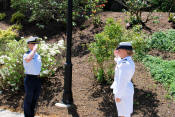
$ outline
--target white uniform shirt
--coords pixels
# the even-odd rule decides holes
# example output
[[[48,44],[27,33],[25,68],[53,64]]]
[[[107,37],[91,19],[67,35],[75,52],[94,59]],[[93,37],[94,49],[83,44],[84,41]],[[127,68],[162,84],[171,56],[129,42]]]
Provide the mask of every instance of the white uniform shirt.
[[[129,56],[122,59],[120,58],[116,58],[114,59],[117,64],[115,68],[115,72],[114,81],[112,85],[111,86],[112,90],[113,88],[113,92],[117,98],[121,98],[126,95],[126,94],[132,92],[130,93],[135,93],[133,92],[134,90],[133,85],[131,81],[132,78],[134,74],[135,70],[135,65],[131,57]]]
[[[26,56],[27,58],[28,53],[29,55],[31,51],[29,51],[23,55],[23,65],[25,70],[25,74],[38,75],[40,74],[42,63],[41,64],[41,59],[40,55],[36,52],[33,57],[31,61],[27,63],[24,59]]]

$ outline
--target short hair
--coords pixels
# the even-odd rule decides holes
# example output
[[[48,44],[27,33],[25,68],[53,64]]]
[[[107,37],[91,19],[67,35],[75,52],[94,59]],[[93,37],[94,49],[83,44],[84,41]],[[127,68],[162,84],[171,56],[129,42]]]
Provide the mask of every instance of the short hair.
[[[131,50],[126,50],[127,54],[130,56],[131,56],[135,53]]]

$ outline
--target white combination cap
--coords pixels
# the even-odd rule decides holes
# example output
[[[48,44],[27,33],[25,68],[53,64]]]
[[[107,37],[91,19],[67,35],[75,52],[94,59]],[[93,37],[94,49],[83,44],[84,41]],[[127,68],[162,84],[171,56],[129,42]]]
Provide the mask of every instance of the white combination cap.
[[[132,48],[132,44],[129,42],[120,42],[117,48],[116,49],[116,50],[121,49],[125,49],[130,50],[134,49]]]
[[[30,43],[37,44],[39,43],[38,38],[39,37],[34,37],[33,36],[29,37],[26,41],[28,45]]]

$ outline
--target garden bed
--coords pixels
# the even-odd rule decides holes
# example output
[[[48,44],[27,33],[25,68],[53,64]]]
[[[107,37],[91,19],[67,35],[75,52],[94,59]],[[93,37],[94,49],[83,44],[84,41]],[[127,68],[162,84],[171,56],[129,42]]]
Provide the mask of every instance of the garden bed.
[[[73,55],[72,59],[73,67],[73,81],[72,88],[73,92],[74,104],[70,109],[57,108],[54,104],[61,101],[62,97],[64,80],[63,73],[63,69],[58,70],[55,76],[47,78],[44,80],[42,80],[42,92],[39,100],[37,112],[38,115],[49,117],[87,117],[113,117],[117,116],[116,108],[113,99],[112,91],[109,89],[110,85],[101,85],[97,83],[93,77],[93,73],[91,69],[91,66],[88,62],[89,52],[84,44],[92,43],[94,34],[102,31],[103,27],[95,28],[90,22],[86,22],[86,28],[77,28],[73,32]],[[151,76],[148,70],[140,63],[136,63],[136,72],[134,76],[133,80],[135,87],[135,93],[134,110],[133,117],[173,117],[175,114],[175,104],[173,100],[167,99],[167,92],[162,85],[152,80]],[[22,87],[19,91],[15,93],[7,91],[3,91],[3,94],[0,95],[0,108],[10,109],[16,111],[23,112],[24,89]],[[145,25],[150,28],[145,28],[143,32],[150,33],[157,31],[171,28],[171,24],[168,21],[168,13],[152,13],[155,15],[159,16],[160,23],[158,24],[153,23],[153,21],[150,21]],[[122,24],[124,25],[124,14],[117,12],[104,12],[100,14],[103,22],[105,21],[107,17],[112,17],[117,20],[121,19]],[[149,54],[164,57],[169,60],[174,58],[173,54],[166,52],[160,52],[155,50],[151,50]],[[52,43],[58,40],[62,39],[66,40],[65,31],[56,35],[52,35],[48,37],[48,42]],[[21,32],[21,36],[33,35],[37,33],[31,31],[32,28],[26,28],[25,26],[26,32],[32,32],[30,33],[25,33]],[[0,27],[2,26],[4,29],[8,25],[4,22],[0,22]],[[48,35],[43,32],[43,37]],[[42,34],[42,32],[39,33]]]

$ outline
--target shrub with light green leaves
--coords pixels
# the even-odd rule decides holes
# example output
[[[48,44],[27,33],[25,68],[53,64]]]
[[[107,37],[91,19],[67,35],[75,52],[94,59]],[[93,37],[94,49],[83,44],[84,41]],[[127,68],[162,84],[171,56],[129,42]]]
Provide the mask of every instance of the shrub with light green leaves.
[[[113,61],[114,57],[113,52],[116,48],[119,43],[123,41],[127,41],[131,42],[135,51],[135,53],[134,58],[137,60],[141,60],[141,58],[145,55],[147,47],[147,42],[144,38],[146,37],[140,32],[135,32],[135,30],[131,30],[127,31],[128,30],[124,29],[120,23],[116,23],[114,20],[114,19],[109,18],[106,23],[106,26],[104,27],[104,31],[94,36],[95,42],[94,42],[89,45],[89,49],[91,53],[91,58],[90,58],[94,65],[93,64],[93,69],[95,77],[96,77],[99,82],[110,81],[113,76],[114,70],[114,65],[115,65]]]
[[[175,14],[174,13],[170,13],[168,19],[169,22],[171,22],[175,23]]]
[[[122,26],[118,23],[115,22],[114,19],[110,18],[106,21],[106,26],[104,27],[104,31],[100,33],[95,35],[94,40],[95,38],[95,42],[94,42],[89,45],[89,49],[92,55],[92,56],[91,60],[95,63],[94,64],[93,68],[95,77],[97,77],[97,79],[99,82],[103,82],[107,81],[107,76],[109,80],[111,77],[112,76],[108,76],[107,71],[109,71],[108,67],[112,65],[111,64],[114,66],[114,64],[113,63],[108,64],[105,64],[106,61],[110,61],[112,60],[114,56],[113,55],[114,48],[116,48],[116,45],[122,40],[123,34],[123,30]],[[111,73],[110,75],[112,75]]]
[[[18,41],[14,40],[12,40],[6,44],[5,49],[5,53],[2,54],[4,55],[0,55],[0,66],[1,64],[0,73],[0,88],[3,89],[10,89],[13,91],[17,90],[23,85],[24,71],[22,59],[23,59],[23,54],[28,50],[27,45],[25,39],[22,39]],[[64,46],[64,41],[62,40],[59,41],[53,44],[48,44],[44,41],[41,41],[40,45],[39,43],[39,48],[38,52],[41,56],[42,60],[42,64],[41,77],[47,77],[54,74],[56,70],[60,64],[61,59],[57,60],[56,57],[56,55],[60,55],[62,51],[65,47]]]
[[[19,28],[18,25],[13,25],[6,30],[4,30],[0,29],[0,54],[1,56],[4,52],[5,54],[5,48],[7,43],[12,40],[19,40],[18,33],[17,33]]]
[[[18,34],[17,34],[16,30],[12,27],[11,27],[6,30],[1,30],[0,28],[0,44],[8,42],[9,40],[13,40],[17,39]]]
[[[148,55],[143,59],[143,61],[144,65],[149,69],[153,78],[157,81],[163,84],[174,98],[175,100],[175,71],[174,73],[175,67],[175,60],[167,61],[169,60],[164,60],[161,58],[155,57]]]

